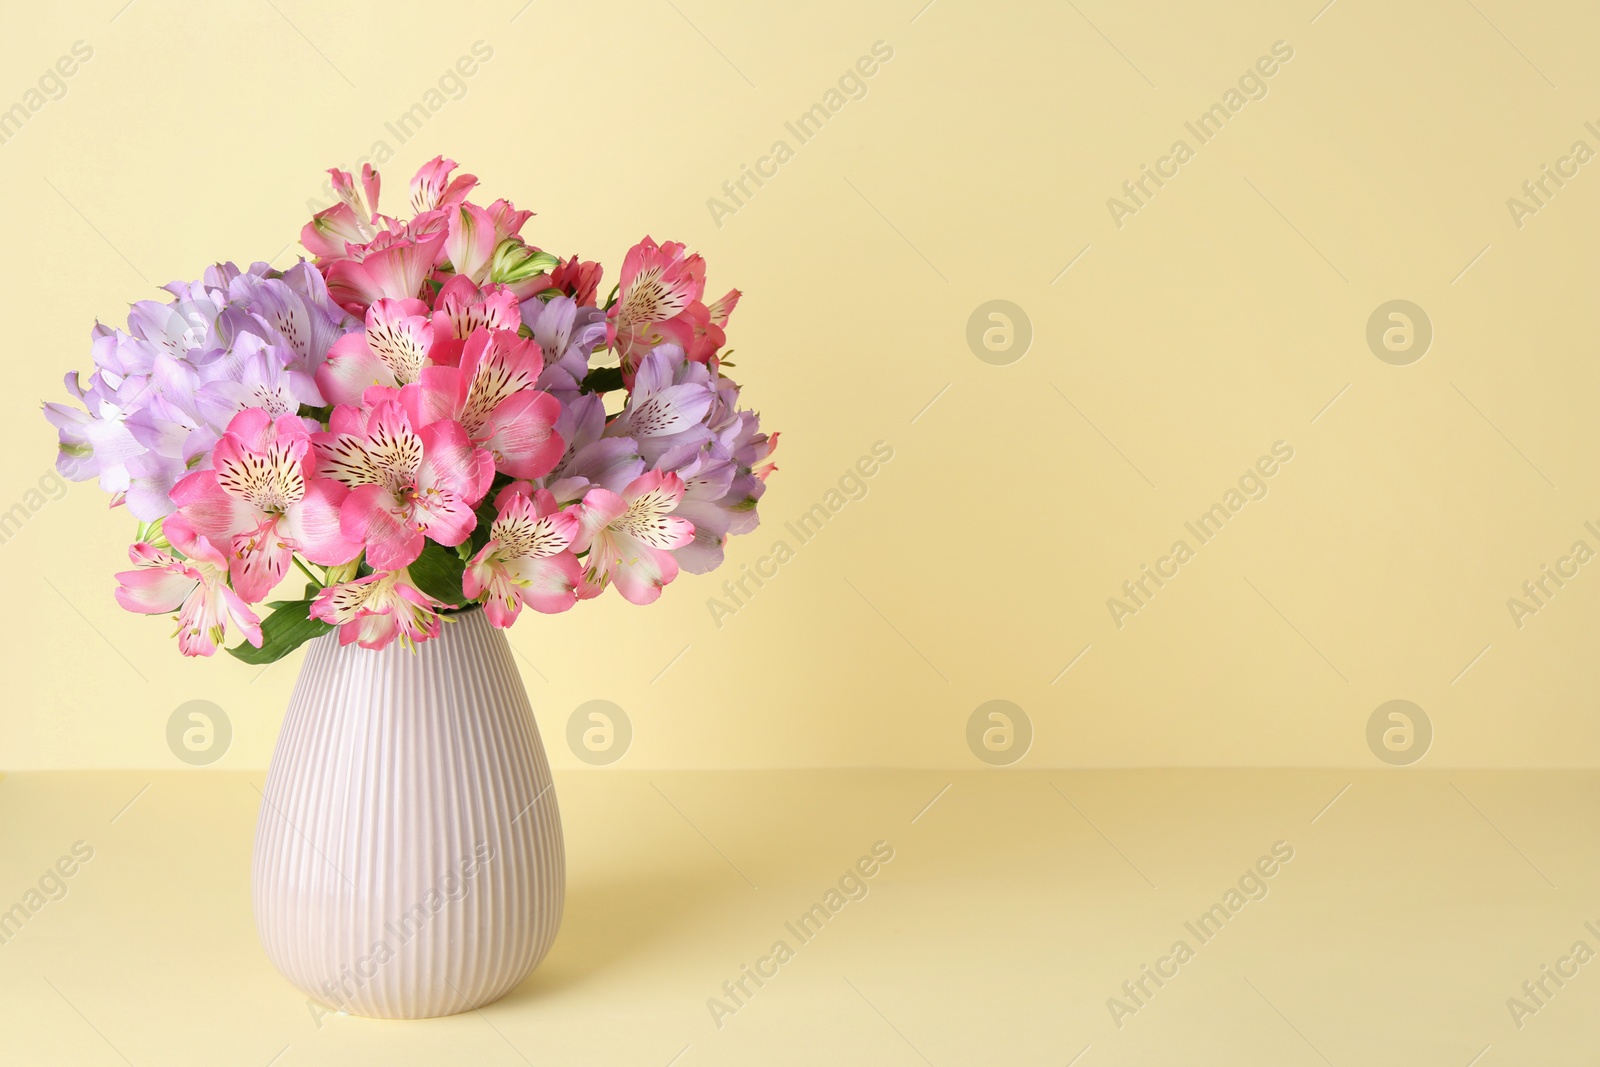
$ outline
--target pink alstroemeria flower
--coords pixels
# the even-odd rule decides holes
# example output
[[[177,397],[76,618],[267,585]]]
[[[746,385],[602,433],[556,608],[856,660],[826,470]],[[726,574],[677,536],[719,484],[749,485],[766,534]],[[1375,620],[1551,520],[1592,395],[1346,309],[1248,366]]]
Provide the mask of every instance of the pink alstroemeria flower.
[[[461,544],[476,526],[474,508],[487,492],[494,477],[494,457],[473,445],[460,423],[442,418],[416,429],[399,401],[383,399],[366,412],[344,404],[333,411],[328,432],[313,436],[319,460],[318,475],[338,481],[352,490],[341,506],[341,531],[346,538],[365,544],[368,562],[377,570],[402,569],[419,557],[427,537],[447,547]]]
[[[327,268],[326,279],[330,297],[348,312],[359,316],[380,299],[410,300],[418,297],[425,281],[443,259],[443,248],[447,236],[443,231],[427,235],[397,234],[386,231],[377,235],[360,254],[360,258],[346,258],[335,261]]]
[[[169,516],[162,525],[165,537],[185,558],[177,558],[141,541],[130,548],[130,557],[137,569],[117,573],[119,585],[115,595],[119,605],[132,612],[146,614],[177,612],[179,650],[186,656],[212,656],[224,640],[229,619],[252,645],[259,648],[263,640],[258,617],[227,583],[228,560],[209,540],[195,532],[180,516]]]
[[[445,251],[455,275],[480,285],[488,280],[495,250],[501,240],[494,217],[484,207],[462,201],[447,208],[447,236]]]
[[[517,237],[526,223],[535,214],[530,210],[517,209],[508,199],[500,198],[491,203],[487,209],[488,213],[494,224],[497,236],[502,241],[509,237]]]
[[[348,492],[342,484],[316,476],[309,432],[300,418],[288,414],[275,419],[262,408],[249,408],[233,417],[211,454],[214,467],[187,475],[172,489],[171,496],[185,522],[212,544],[225,547],[233,586],[247,602],[259,602],[285,577],[295,550],[316,564],[327,566],[349,563],[361,553],[361,542],[346,539],[340,532],[340,506]]]
[[[552,288],[573,299],[576,304],[582,306],[591,306],[595,304],[595,296],[603,275],[603,265],[592,261],[580,261],[578,255],[573,255],[570,259],[559,264],[550,273]]]
[[[704,319],[696,318],[693,329],[693,338],[687,350],[688,360],[704,364],[726,345],[726,326],[742,295],[738,289],[733,289],[707,306]]]
[[[424,164],[413,177],[410,184],[411,206],[415,215],[422,215],[442,207],[459,203],[465,200],[477,183],[477,178],[469,174],[463,174],[450,178],[458,164],[440,155]]]
[[[611,341],[620,357],[625,377],[630,378],[639,358],[660,343],[672,342],[687,350],[693,341],[692,307],[698,307],[703,315],[705,308],[700,303],[705,287],[705,263],[699,254],[685,256],[685,245],[672,241],[659,246],[648,236],[627,252],[620,272],[618,301],[611,310]]]
[[[327,359],[316,371],[317,386],[329,404],[358,404],[366,390],[375,384],[393,388],[416,381],[425,367],[432,365],[435,331],[427,305],[416,299],[380,299],[365,311],[366,330],[347,333],[331,346]]]
[[[481,288],[469,279],[458,275],[447,279],[435,300],[432,318],[433,330],[433,346],[427,355],[433,364],[459,365],[466,340],[479,328],[516,331],[522,320],[519,301],[516,295],[503,285],[489,285]]]
[[[466,342],[459,367],[433,366],[422,369],[418,384],[401,389],[400,400],[416,424],[425,427],[443,418],[460,424],[473,444],[485,449],[493,456],[496,469],[515,478],[537,478],[549,473],[562,458],[566,443],[553,427],[562,409],[556,398],[534,388],[544,366],[540,346],[508,330],[477,329]]]
[[[671,514],[684,497],[685,485],[676,473],[652,470],[631,481],[620,495],[598,487],[590,489],[583,501],[581,529],[573,550],[588,550],[585,582],[597,592],[611,582],[626,600],[644,606],[657,600],[663,587],[677,576],[679,567],[670,550],[685,546],[693,540],[695,526],[688,520]]]
[[[523,493],[503,494],[499,499],[500,511],[490,528],[490,539],[469,563],[463,575],[463,592],[474,601],[488,592],[485,610],[491,624],[504,628],[513,624],[524,604],[542,613],[560,613],[574,606],[583,580],[583,568],[569,548],[580,529],[576,508],[560,511],[552,494],[541,489],[531,497]]]
[[[330,170],[332,188],[341,202],[316,214],[302,230],[301,244],[316,257],[319,265],[346,257],[350,245],[361,246],[371,241],[378,233],[381,219],[377,210],[381,181],[377,172],[368,163],[363,165],[361,179],[362,191],[357,193],[354,180],[349,172],[335,168]]]
[[[358,643],[362,648],[381,650],[398,638],[407,647],[438,636],[441,623],[438,610],[447,606],[417,588],[406,568],[377,573],[345,583],[328,586],[317,594],[310,609],[310,616],[338,627],[340,645]]]

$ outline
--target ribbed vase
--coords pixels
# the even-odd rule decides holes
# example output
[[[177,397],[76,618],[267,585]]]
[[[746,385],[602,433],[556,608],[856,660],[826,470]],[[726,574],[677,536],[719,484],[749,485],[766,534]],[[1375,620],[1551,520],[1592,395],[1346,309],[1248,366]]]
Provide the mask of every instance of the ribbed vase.
[[[293,984],[320,1003],[361,1016],[414,1019],[458,1013],[492,1002],[519,984],[543,958],[557,934],[564,900],[564,851],[560,819],[547,760],[506,636],[474,609],[446,623],[440,636],[409,651],[397,643],[379,652],[338,644],[336,634],[319,637],[309,646],[268,773],[254,851],[253,896],[259,934],[271,961]]]

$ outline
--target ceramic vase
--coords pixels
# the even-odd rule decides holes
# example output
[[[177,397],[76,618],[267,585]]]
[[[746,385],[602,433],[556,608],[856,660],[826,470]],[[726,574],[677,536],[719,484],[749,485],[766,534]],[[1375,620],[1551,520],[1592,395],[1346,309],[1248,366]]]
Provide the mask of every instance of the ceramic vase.
[[[493,1002],[521,983],[550,949],[561,920],[564,892],[563,836],[548,763],[506,635],[475,609],[449,617],[439,637],[409,650],[397,642],[378,652],[338,643],[337,634],[322,635],[309,645],[270,766],[262,800],[253,860],[253,898],[258,931],[268,956],[284,977],[318,1003],[350,1014],[387,1018],[421,1018],[459,1013]]]

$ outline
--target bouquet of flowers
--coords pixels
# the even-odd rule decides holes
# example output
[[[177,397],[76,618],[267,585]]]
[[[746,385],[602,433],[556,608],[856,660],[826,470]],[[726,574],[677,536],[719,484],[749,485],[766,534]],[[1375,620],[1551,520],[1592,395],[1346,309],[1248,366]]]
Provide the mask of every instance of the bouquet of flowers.
[[[244,638],[230,653],[262,664],[337,626],[340,641],[374,649],[435,638],[449,612],[480,603],[495,626],[510,626],[524,606],[554,614],[612,588],[632,604],[651,604],[682,569],[699,574],[720,565],[727,536],[753,530],[777,435],[760,432],[757,413],[739,408],[739,386],[723,373],[725,329],[739,290],[705,303],[705,262],[678,243],[643,240],[628,251],[608,300],[596,301],[603,270],[597,262],[557,258],[519,236],[532,213],[501,199],[484,206],[469,199],[478,181],[441,156],[422,167],[411,181],[409,220],[381,214],[379,173],[331,171],[340,203],[312,217],[300,239],[314,258],[279,272],[265,263],[212,265],[198,281],[165,285],[170,301],[132,304],[126,331],[95,325],[88,383],[70,372],[65,386],[82,407],[47,402],[45,415],[59,430],[58,470],[72,480],[96,479],[140,524],[115,596],[130,612],[177,615],[179,648],[185,655],[212,655],[234,628]],[[310,581],[300,599],[264,601],[294,566]]]

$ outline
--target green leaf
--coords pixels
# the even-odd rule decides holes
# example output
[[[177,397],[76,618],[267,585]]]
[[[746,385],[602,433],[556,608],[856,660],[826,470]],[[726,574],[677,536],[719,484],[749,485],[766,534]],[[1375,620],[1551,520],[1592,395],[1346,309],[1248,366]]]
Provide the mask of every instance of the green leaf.
[[[274,609],[261,624],[263,641],[259,649],[245,642],[228,650],[233,656],[246,663],[261,665],[277,661],[310,639],[331,631],[333,627],[329,624],[309,616],[312,600],[273,602]]]
[[[602,393],[624,388],[621,367],[600,367],[589,371],[584,378],[581,384],[582,391],[593,393]]]
[[[453,606],[459,606],[466,602],[462,587],[462,579],[466,563],[457,553],[434,542],[428,541],[418,559],[410,565],[409,572],[415,585],[425,593]]]
[[[489,491],[475,509],[477,524],[468,540],[458,547],[458,551],[464,560],[469,560],[485,546],[490,538],[491,528],[499,513],[495,501],[501,491],[514,480],[502,473],[497,473]]]

